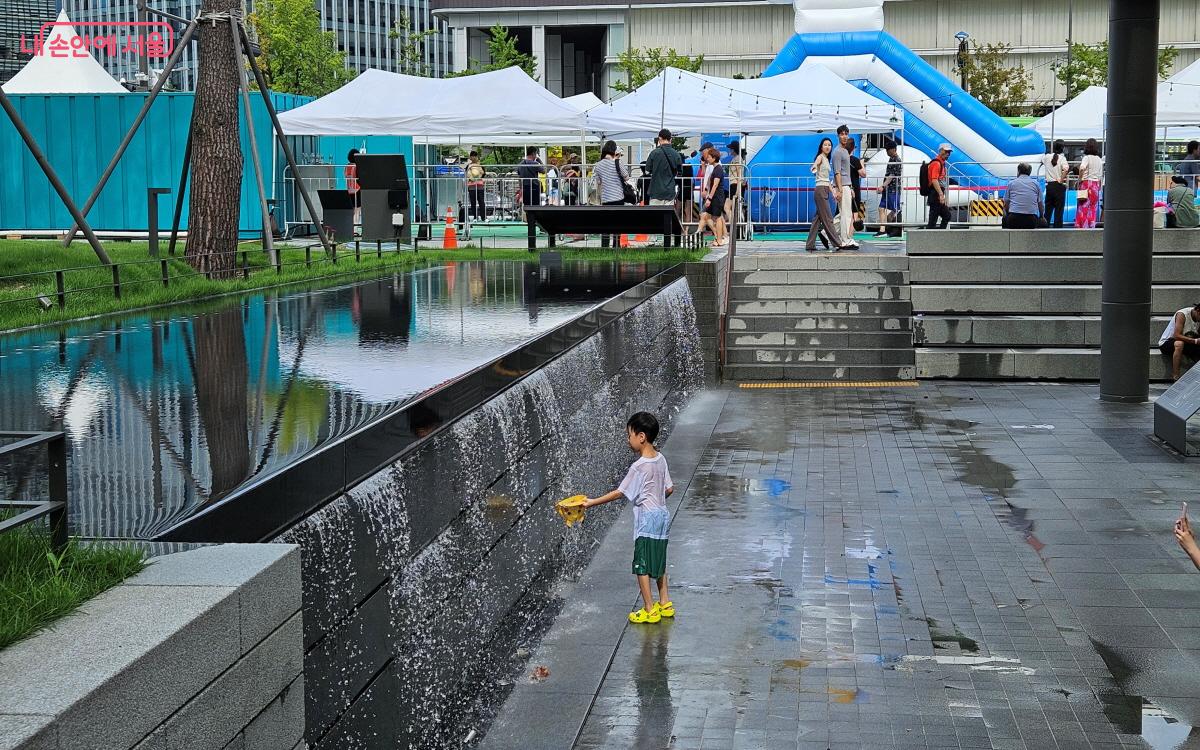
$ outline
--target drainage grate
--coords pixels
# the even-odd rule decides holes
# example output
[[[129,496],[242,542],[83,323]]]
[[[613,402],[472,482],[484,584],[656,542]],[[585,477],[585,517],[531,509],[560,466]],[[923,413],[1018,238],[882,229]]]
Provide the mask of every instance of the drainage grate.
[[[743,389],[768,389],[815,388],[884,388],[907,387],[919,387],[919,381],[801,381],[740,383],[739,387]]]

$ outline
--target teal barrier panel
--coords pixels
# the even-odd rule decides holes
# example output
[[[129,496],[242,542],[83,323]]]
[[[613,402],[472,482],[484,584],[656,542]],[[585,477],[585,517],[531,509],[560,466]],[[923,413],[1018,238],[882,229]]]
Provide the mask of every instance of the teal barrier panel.
[[[146,93],[84,95],[13,95],[12,100],[73,198],[81,207],[143,104]],[[195,96],[187,91],[160,94],[87,219],[97,231],[145,231],[148,225],[146,188],[163,186],[172,192],[160,197],[159,229],[169,230]],[[0,117],[0,231],[67,230],[72,220],[6,116]],[[324,161],[341,164],[349,148],[367,146],[369,153],[405,153],[411,165],[412,139],[395,137],[292,138],[296,153],[319,153]],[[255,94],[251,101],[251,112],[269,196],[273,190],[281,203],[292,198],[282,188],[286,159],[273,137],[270,120],[262,99]],[[247,141],[247,121],[243,115],[240,129],[244,160],[240,202],[240,228],[244,237],[259,236],[262,222]],[[280,113],[311,101],[309,97],[272,93],[272,103]],[[188,205],[185,197],[182,225],[186,228]]]

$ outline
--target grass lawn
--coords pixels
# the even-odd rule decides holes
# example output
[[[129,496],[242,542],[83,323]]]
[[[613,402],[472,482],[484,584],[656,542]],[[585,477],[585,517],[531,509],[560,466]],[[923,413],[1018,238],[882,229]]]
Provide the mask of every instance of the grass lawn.
[[[84,241],[67,250],[53,240],[0,240],[0,331],[158,305],[197,300],[216,295],[298,282],[339,283],[356,276],[369,276],[426,263],[456,260],[529,260],[534,256],[523,249],[481,249],[469,247],[454,251],[421,249],[420,253],[384,253],[382,258],[375,257],[373,245],[363,244],[361,258],[356,262],[353,247],[339,247],[336,265],[318,248],[312,250],[312,267],[305,267],[305,250],[281,247],[282,273],[269,266],[265,252],[256,244],[244,245],[250,278],[211,281],[196,273],[182,260],[181,249],[174,258],[165,257],[166,242],[161,243],[171,283],[163,288],[160,262],[148,262],[146,243],[106,242],[106,250],[120,269],[121,299],[114,297],[111,269],[101,265]],[[591,260],[620,260],[667,263],[700,259],[706,250],[623,249],[561,249],[564,259]],[[57,307],[55,270],[65,269],[66,308]],[[37,296],[46,296],[55,304],[49,311],[39,308]]]
[[[48,533],[36,527],[26,526],[0,535],[0,650],[23,639],[78,608],[82,603],[142,570],[145,564],[145,555],[141,549],[119,546],[79,546],[73,541],[59,559],[51,553]]]

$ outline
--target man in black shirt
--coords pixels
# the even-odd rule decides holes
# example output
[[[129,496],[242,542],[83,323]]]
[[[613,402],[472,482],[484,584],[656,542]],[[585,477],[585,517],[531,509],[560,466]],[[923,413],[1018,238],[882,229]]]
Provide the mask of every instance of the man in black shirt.
[[[539,151],[535,146],[527,149],[525,158],[520,162],[517,168],[517,175],[520,181],[522,206],[539,206],[541,199],[541,186],[539,175],[545,172],[545,167],[538,159]]]
[[[865,206],[862,199],[861,186],[861,179],[866,173],[864,164],[855,153],[856,147],[856,141],[851,138],[846,141],[845,147],[849,153],[851,166],[850,176],[853,199],[853,213],[856,214],[855,225],[855,230],[862,230],[861,217],[865,216]]]

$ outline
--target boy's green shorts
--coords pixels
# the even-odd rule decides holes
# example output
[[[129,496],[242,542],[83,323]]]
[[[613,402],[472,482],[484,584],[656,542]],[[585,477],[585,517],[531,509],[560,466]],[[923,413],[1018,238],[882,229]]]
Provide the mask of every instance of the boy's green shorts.
[[[661,578],[665,573],[668,540],[645,537],[637,537],[635,541],[632,571],[633,575],[647,575],[653,578]]]

